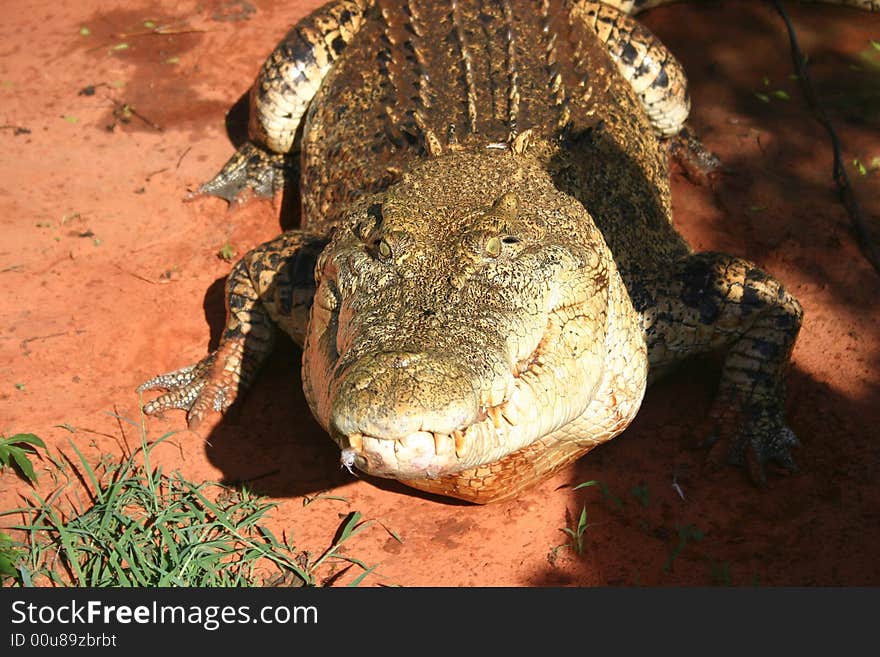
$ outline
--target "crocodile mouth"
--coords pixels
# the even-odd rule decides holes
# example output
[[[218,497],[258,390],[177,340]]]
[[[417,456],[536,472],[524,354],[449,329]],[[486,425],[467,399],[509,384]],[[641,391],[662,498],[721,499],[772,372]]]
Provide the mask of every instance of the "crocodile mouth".
[[[448,434],[429,431],[417,431],[398,439],[382,438],[354,432],[337,441],[348,444],[342,451],[340,459],[342,465],[348,467],[355,466],[366,472],[380,476],[397,477],[402,476],[435,478],[501,458],[512,451],[506,439],[514,425],[505,415],[505,410],[509,415],[511,404],[506,403],[483,409],[475,421],[466,427]]]
[[[546,388],[548,384],[541,385],[541,374],[546,375],[541,360],[546,340],[541,340],[532,355],[519,362],[503,400],[493,405],[482,405],[473,420],[467,425],[448,433],[433,431],[419,430],[399,438],[385,438],[360,432],[333,435],[341,449],[340,464],[349,469],[355,467],[369,474],[388,478],[433,479],[496,461],[530,444],[556,427],[547,427],[548,417],[551,422],[566,415],[569,409],[559,407],[558,396],[550,397],[557,403],[546,406],[539,402],[538,387]]]

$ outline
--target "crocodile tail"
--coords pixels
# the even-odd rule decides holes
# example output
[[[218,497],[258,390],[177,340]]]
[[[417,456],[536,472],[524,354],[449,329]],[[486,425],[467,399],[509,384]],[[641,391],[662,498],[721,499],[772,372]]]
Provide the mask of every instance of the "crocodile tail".
[[[677,3],[684,0],[602,0],[603,3],[631,15],[637,14],[652,8],[669,4]],[[812,2],[841,5],[872,12],[880,11],[880,0],[805,0]]]

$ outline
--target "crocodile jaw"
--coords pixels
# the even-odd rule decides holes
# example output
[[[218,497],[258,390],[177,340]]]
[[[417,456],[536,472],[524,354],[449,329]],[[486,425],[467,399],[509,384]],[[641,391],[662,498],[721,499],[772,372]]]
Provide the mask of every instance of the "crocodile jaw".
[[[501,402],[491,406],[473,405],[463,421],[451,430],[436,430],[396,431],[393,425],[383,432],[364,432],[352,426],[345,392],[337,393],[330,429],[332,435],[342,450],[341,460],[373,475],[392,478],[416,479],[441,477],[485,464],[495,462],[532,443],[535,439],[553,432],[572,417],[579,414],[592,397],[594,389],[583,390],[574,407],[566,396],[557,394],[554,388],[565,380],[574,383],[573,379],[559,371],[546,371],[549,376],[541,376],[543,368],[536,359],[528,369],[510,378],[509,390]],[[588,388],[594,388],[601,375],[601,363],[584,380]],[[421,425],[427,428],[441,426],[445,429],[451,425],[447,422],[422,421]]]

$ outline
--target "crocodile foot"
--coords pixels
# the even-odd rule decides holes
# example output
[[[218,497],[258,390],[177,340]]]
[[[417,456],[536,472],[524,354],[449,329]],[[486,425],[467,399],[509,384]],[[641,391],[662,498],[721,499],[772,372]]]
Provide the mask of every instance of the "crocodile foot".
[[[718,400],[712,417],[716,428],[705,442],[710,449],[707,459],[710,467],[719,467],[725,463],[745,467],[754,483],[760,486],[766,485],[766,464],[774,463],[790,473],[797,472],[797,467],[790,450],[794,447],[799,447],[800,443],[792,429],[784,421],[781,405],[760,403],[732,404],[725,400]]]
[[[269,152],[250,142],[246,142],[235,153],[216,176],[188,195],[185,200],[191,200],[203,195],[212,195],[222,198],[232,204],[246,201],[250,193],[258,197],[271,198],[283,188],[286,170],[288,166],[288,158],[283,154]]]
[[[678,134],[670,138],[670,149],[672,155],[682,168],[687,176],[693,183],[703,186],[708,185],[711,176],[722,169],[721,160],[704,145],[688,128],[684,126]]]
[[[156,415],[168,409],[179,409],[187,412],[187,424],[190,429],[194,430],[210,412],[224,413],[238,396],[241,361],[244,340],[226,340],[218,350],[213,352],[195,364],[151,378],[136,389],[139,393],[155,390],[163,390],[168,392],[142,406],[146,415]]]

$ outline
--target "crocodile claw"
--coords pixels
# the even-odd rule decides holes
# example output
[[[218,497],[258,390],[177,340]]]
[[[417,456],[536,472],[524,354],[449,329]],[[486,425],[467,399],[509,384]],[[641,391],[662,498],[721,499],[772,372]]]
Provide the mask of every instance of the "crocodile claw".
[[[186,200],[191,200],[204,195],[212,195],[223,199],[232,204],[245,203],[250,194],[263,198],[271,198],[283,188],[288,159],[282,154],[272,153],[261,148],[251,142],[245,142],[215,177],[203,184],[195,191],[187,195]]]
[[[694,183],[701,186],[708,186],[712,176],[722,170],[722,162],[717,156],[702,144],[702,142],[685,126],[678,134],[670,139],[670,146],[672,155],[682,168],[686,176]]]
[[[719,417],[716,431],[706,439],[705,444],[710,448],[707,460],[710,466],[719,467],[725,463],[746,468],[754,484],[762,487],[766,485],[766,465],[773,462],[789,473],[797,473],[797,466],[790,450],[800,446],[800,442],[791,428],[786,425],[780,411],[772,409],[751,409],[745,410],[746,422],[740,423],[723,422],[732,418],[728,415]]]
[[[210,412],[224,413],[235,400],[238,394],[239,386],[236,363],[240,361],[240,350],[236,350],[233,342],[231,350],[222,347],[195,364],[151,378],[136,389],[138,393],[155,390],[165,390],[165,394],[143,405],[143,412],[148,415],[155,415],[169,409],[178,409],[186,411],[188,428],[192,430],[196,429]]]

